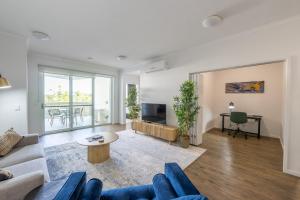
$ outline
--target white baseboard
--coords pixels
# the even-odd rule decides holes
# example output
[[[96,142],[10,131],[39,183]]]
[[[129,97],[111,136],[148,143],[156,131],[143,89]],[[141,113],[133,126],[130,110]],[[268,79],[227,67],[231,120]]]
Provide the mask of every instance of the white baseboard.
[[[284,149],[284,144],[281,137],[279,138],[283,151]]]
[[[284,174],[285,173],[295,176],[300,177],[300,172],[294,171],[289,169],[285,169],[287,170],[284,170]]]

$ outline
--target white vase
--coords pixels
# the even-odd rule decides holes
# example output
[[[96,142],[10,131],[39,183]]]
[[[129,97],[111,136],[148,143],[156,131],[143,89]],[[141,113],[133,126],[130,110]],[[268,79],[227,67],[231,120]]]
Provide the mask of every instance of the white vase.
[[[132,120],[131,119],[127,119],[126,122],[126,128],[127,130],[131,130],[132,128]]]

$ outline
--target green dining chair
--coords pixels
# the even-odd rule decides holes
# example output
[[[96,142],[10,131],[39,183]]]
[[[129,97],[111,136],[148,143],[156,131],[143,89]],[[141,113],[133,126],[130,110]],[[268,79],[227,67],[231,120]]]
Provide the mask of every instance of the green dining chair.
[[[235,124],[237,125],[237,129],[234,132],[233,137],[235,138],[237,134],[242,133],[246,134],[245,135],[245,139],[247,139],[247,133],[240,130],[240,126],[243,124],[247,123],[248,119],[247,118],[247,113],[243,112],[231,112],[230,117],[230,121]]]

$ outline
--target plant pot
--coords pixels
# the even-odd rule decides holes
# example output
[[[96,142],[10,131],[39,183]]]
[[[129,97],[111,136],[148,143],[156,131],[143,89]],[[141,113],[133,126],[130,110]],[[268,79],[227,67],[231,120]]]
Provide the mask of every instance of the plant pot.
[[[132,120],[128,120],[127,118],[126,125],[126,129],[128,130],[132,129],[132,125],[133,121]]]
[[[180,146],[184,148],[188,148],[190,143],[190,139],[189,136],[185,135],[186,136],[179,136],[179,138]]]

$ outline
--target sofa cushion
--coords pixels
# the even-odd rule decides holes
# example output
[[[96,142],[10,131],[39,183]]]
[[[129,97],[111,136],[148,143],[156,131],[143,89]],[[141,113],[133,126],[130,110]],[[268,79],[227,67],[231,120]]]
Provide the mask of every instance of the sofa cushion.
[[[82,200],[99,200],[100,198],[101,193],[103,184],[101,183],[103,182],[98,179],[94,178],[92,180],[91,178],[85,186],[83,190],[79,199]]]
[[[167,178],[164,174],[158,174],[153,177],[153,186],[155,194],[157,200],[169,200],[177,197],[177,196],[172,186]]]
[[[11,128],[4,133],[0,135],[0,156],[4,156],[9,153],[12,149],[23,137],[17,133]]]
[[[3,200],[19,200],[24,199],[27,194],[31,191],[40,186],[43,185],[44,181],[44,175],[42,171],[35,171],[33,172],[27,173],[23,175],[19,176],[0,182],[0,199]]]
[[[0,159],[0,168],[2,168],[17,164],[35,159],[44,157],[44,152],[43,148],[41,144],[35,144],[26,146],[23,147],[15,148],[9,153],[5,156],[1,158]]]
[[[174,200],[208,200],[208,198],[202,195],[186,195],[188,196],[184,196],[173,199]]]
[[[155,194],[152,185],[140,185],[142,186],[137,186],[122,188],[115,189],[104,191],[101,194],[100,200],[133,200],[131,199],[140,200],[150,200],[155,198]]]
[[[31,172],[38,171],[43,171],[44,175],[44,179],[46,182],[50,181],[46,160],[45,158],[37,158],[39,159],[32,160],[18,164],[10,166],[6,168],[3,169],[8,170],[15,176],[13,177],[15,177],[23,175]]]
[[[86,181],[86,172],[76,172],[71,174],[63,186],[55,197],[54,200],[77,200],[79,197],[85,185]]]
[[[37,134],[28,134],[24,135],[21,141],[14,146],[14,148],[22,147],[25,146],[29,145],[36,144],[39,142],[39,135]]]
[[[24,200],[37,200],[54,199],[56,195],[60,190],[64,184],[66,182],[67,178],[61,180],[48,182],[49,183],[44,183],[42,186],[37,188],[33,190],[29,193],[26,196]]]
[[[165,166],[165,174],[166,176],[169,180],[175,191],[178,196],[179,197],[189,195],[197,195],[201,194],[199,192],[189,179],[182,170],[177,163],[166,163]]]

